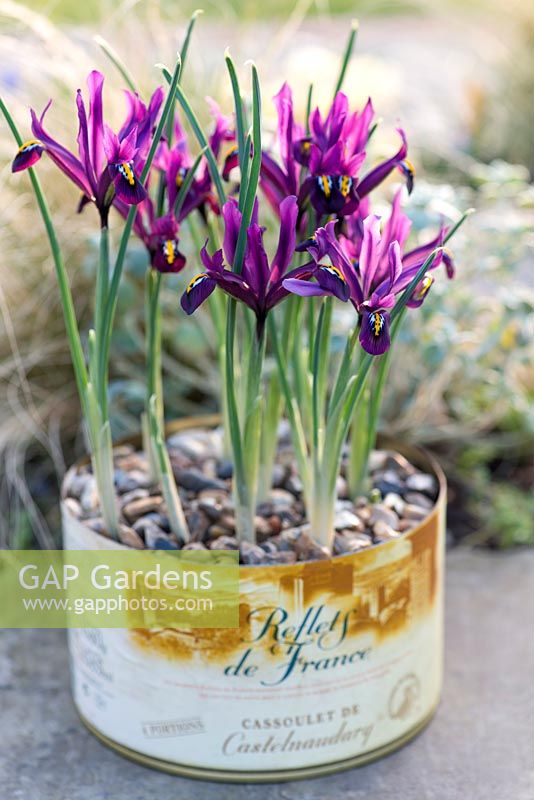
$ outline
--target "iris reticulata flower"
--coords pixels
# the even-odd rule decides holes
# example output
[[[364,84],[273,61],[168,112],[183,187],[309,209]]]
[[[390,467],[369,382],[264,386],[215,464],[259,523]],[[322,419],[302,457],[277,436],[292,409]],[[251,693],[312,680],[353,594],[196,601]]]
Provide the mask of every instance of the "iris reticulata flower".
[[[73,153],[48,134],[43,123],[51,101],[47,105],[39,118],[31,109],[33,139],[26,142],[19,148],[12,165],[12,171],[16,172],[34,166],[44,151],[83,193],[79,206],[80,211],[87,202],[95,202],[104,225],[106,223],[109,209],[115,197],[126,205],[136,205],[146,198],[146,192],[138,177],[146,157],[153,128],[163,100],[163,92],[161,88],[156,89],[147,108],[137,95],[126,90],[127,116],[117,135],[105,124],[103,114],[103,75],[95,70],[90,73],[87,80],[89,95],[89,110],[88,114],[80,89],[76,97],[78,120],[78,156]]]

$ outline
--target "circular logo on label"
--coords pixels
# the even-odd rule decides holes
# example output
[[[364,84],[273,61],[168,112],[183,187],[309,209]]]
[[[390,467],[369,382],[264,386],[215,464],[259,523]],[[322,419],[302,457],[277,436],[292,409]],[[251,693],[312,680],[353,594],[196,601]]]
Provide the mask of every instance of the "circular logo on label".
[[[421,692],[421,686],[418,677],[413,673],[409,673],[397,682],[390,696],[388,707],[390,717],[393,719],[403,720],[408,718],[414,711]]]

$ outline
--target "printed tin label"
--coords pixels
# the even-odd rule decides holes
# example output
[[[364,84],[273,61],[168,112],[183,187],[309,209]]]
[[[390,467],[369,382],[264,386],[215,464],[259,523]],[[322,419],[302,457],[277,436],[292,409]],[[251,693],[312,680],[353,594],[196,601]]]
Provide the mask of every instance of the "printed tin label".
[[[435,510],[418,527],[394,541],[332,560],[283,566],[240,568],[240,629],[69,630],[74,699],[82,716],[107,738],[141,754],[179,765],[238,772],[296,769],[337,762],[371,752],[406,735],[428,717],[438,702],[442,679],[443,616],[442,597],[445,498],[443,491]],[[71,550],[122,546],[98,536],[64,512],[64,543]]]

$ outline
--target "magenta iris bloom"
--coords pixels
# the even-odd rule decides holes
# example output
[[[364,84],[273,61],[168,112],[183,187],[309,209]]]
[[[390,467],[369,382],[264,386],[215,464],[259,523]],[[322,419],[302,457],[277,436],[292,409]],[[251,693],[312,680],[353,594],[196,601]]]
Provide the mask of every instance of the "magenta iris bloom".
[[[358,174],[366,157],[366,150],[374,114],[370,98],[361,112],[350,112],[346,94],[338,92],[325,119],[317,107],[309,116],[309,135],[305,135],[304,127],[294,121],[292,90],[285,83],[274,99],[278,114],[277,140],[282,164],[278,164],[269,153],[262,153],[261,187],[275,211],[285,195],[296,194],[302,211],[308,198],[319,218],[324,215],[348,216],[356,210],[360,202],[396,168],[400,169],[407,178],[409,192],[413,184],[413,168],[407,160],[407,144],[404,132],[400,128],[401,145],[397,153],[360,178]]]
[[[89,110],[88,114],[80,89],[76,98],[79,125],[78,132],[78,152],[77,156],[50,136],[43,127],[44,117],[50,106],[50,101],[39,118],[31,109],[33,139],[21,145],[12,165],[12,171],[16,172],[34,165],[44,151],[82,192],[80,211],[87,202],[94,202],[99,211],[102,223],[106,224],[110,205],[115,197],[121,202],[130,205],[139,204],[147,195],[138,177],[146,158],[154,125],[163,101],[163,91],[160,87],[155,91],[147,108],[137,95],[126,91],[127,116],[117,135],[104,123],[102,94],[104,78],[100,72],[92,70],[87,79],[89,94]]]
[[[222,210],[225,227],[223,248],[210,255],[205,245],[201,252],[201,257],[205,270],[193,278],[181,298],[181,306],[187,314],[192,314],[211,294],[217,286],[231,296],[247,305],[256,314],[258,334],[262,333],[268,312],[289,294],[283,283],[285,278],[310,278],[318,269],[314,262],[287,272],[295,250],[298,209],[296,196],[289,196],[283,200],[280,206],[280,227],[277,251],[270,262],[263,243],[264,228],[259,226],[257,216],[257,204],[247,234],[247,241],[242,270],[239,274],[225,267],[225,260],[228,265],[233,266],[242,216],[235,199],[228,199]]]
[[[145,246],[149,255],[151,267],[162,273],[179,273],[185,266],[187,260],[180,250],[179,233],[179,224],[172,213],[159,217],[155,217],[152,203],[148,197],[139,207],[134,223],[134,230]]]
[[[148,252],[152,268],[162,273],[178,273],[185,267],[186,259],[180,249],[179,228],[181,221],[197,209],[204,219],[208,208],[219,215],[220,211],[213,189],[211,177],[206,163],[202,163],[189,188],[182,204],[176,216],[174,210],[179,191],[193,163],[185,133],[177,115],[174,121],[173,140],[174,144],[170,149],[166,140],[162,139],[157,150],[153,165],[153,173],[150,177],[150,181],[154,181],[154,172],[159,171],[163,179],[165,189],[162,206],[168,210],[163,216],[157,216],[155,204],[149,194],[139,205],[133,225],[134,231],[144,244]],[[210,108],[214,121],[214,127],[208,141],[216,158],[220,154],[224,142],[231,141],[235,138],[230,119],[222,115],[216,102],[209,100]],[[128,214],[128,206],[115,198],[114,205],[125,218]]]
[[[441,244],[447,231],[443,227],[436,238],[427,244],[404,253],[404,246],[410,230],[410,222],[400,209],[400,192],[395,197],[391,214],[380,233],[380,218],[372,214],[362,219],[356,215],[348,226],[355,238],[342,237],[336,238],[334,221],[319,229],[313,238],[306,243],[308,251],[318,265],[327,257],[331,263],[338,283],[337,291],[320,284],[288,276],[284,283],[286,289],[302,296],[334,295],[339,298],[350,300],[360,317],[360,328],[359,341],[364,350],[372,355],[381,355],[390,347],[390,310],[395,304],[398,295],[408,286],[432,251]],[[434,281],[431,271],[444,261],[450,278],[454,273],[452,263],[441,251],[434,259],[429,269],[414,291],[407,305],[415,308],[421,305]],[[342,286],[346,286],[343,297]]]
[[[177,116],[174,125],[174,145],[170,149],[166,141],[162,141],[154,161],[154,166],[165,173],[169,209],[173,208],[180,188],[194,160],[189,149],[187,137]],[[235,133],[231,118],[222,114],[216,102],[208,97],[208,102],[214,123],[213,129],[208,138],[209,145],[216,159],[222,162],[222,176],[227,179],[231,169],[237,164],[237,150],[234,145]],[[197,208],[205,219],[207,208],[217,214],[221,214],[207,162],[204,158],[188,190],[178,218],[182,219]],[[228,142],[232,143],[225,154],[224,146]]]

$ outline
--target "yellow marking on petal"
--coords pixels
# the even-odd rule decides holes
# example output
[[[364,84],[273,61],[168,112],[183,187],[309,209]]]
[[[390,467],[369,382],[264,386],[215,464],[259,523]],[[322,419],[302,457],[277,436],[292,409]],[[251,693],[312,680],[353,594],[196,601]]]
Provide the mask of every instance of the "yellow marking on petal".
[[[384,324],[384,320],[382,315],[376,312],[370,315],[370,323],[372,331],[375,337],[379,336],[382,330]]]
[[[331,184],[329,176],[325,175],[320,176],[320,180],[322,187],[323,192],[326,198],[329,198],[331,193]]]
[[[170,265],[174,262],[174,240],[166,240],[164,245],[164,249],[167,262]]]
[[[407,159],[405,159],[402,163],[404,168],[406,172],[412,176],[415,176],[415,172],[416,172],[415,168],[412,162]]]
[[[344,283],[346,282],[344,277],[340,270],[336,267],[332,265],[320,265],[320,268],[327,271],[332,274],[336,276],[340,281]]]
[[[204,273],[199,273],[191,280],[186,289],[186,293],[188,294],[202,282],[208,276]]]
[[[426,275],[422,280],[421,284],[421,288],[417,291],[416,296],[416,300],[421,300],[425,297],[432,285],[434,281],[433,277]]]
[[[301,145],[302,152],[305,154],[308,154],[311,148],[311,142],[309,141],[303,141]]]
[[[344,175],[340,177],[339,188],[342,196],[346,198],[349,194],[351,187],[352,181],[350,176]]]
[[[22,144],[18,149],[18,153],[21,153],[36,146],[42,146],[42,144],[39,140],[35,139],[30,139]]]
[[[132,187],[135,183],[135,177],[131,166],[129,162],[123,162],[120,166],[120,170],[127,181]]]

